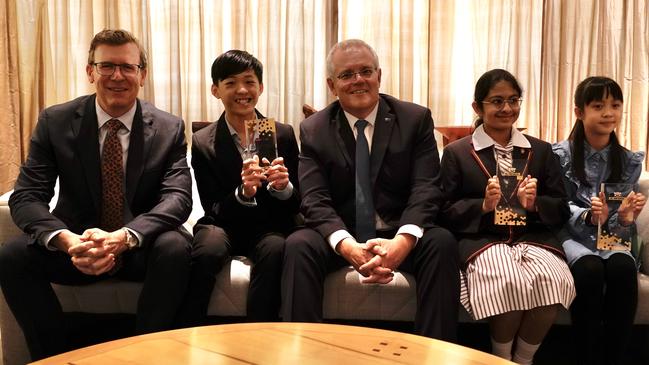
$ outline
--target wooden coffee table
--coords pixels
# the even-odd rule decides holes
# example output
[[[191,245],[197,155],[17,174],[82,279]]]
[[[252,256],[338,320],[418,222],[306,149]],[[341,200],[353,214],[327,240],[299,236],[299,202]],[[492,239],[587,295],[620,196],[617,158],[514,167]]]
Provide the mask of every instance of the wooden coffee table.
[[[446,342],[409,334],[369,328],[327,324],[299,323],[246,323],[198,327],[150,334],[122,339],[80,349],[39,361],[34,364],[72,364],[79,365],[90,364],[109,365],[130,364],[280,364],[409,364],[496,365],[513,363],[483,352]]]

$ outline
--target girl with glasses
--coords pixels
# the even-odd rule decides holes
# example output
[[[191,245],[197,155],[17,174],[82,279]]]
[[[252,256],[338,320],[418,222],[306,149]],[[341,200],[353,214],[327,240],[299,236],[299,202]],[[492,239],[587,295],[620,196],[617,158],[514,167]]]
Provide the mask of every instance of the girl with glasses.
[[[561,227],[570,215],[558,162],[548,143],[521,133],[514,126],[519,116],[522,91],[516,78],[505,70],[495,69],[483,74],[476,84],[472,106],[478,117],[473,134],[448,145],[445,149],[441,161],[442,185],[447,201],[440,215],[445,226],[455,233],[459,244],[461,271],[461,302],[475,320],[487,318],[489,322],[493,354],[521,364],[531,364],[535,353],[553,323],[560,305],[568,308],[575,295],[574,284],[560,244],[551,231],[551,227]]]

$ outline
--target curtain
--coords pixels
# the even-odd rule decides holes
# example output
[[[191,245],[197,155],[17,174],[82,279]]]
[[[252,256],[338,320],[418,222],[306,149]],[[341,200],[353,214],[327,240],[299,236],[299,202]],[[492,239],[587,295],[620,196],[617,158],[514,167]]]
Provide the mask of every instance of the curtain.
[[[621,87],[625,98],[623,120],[617,132],[621,144],[633,150],[647,150],[647,133],[649,113],[649,2],[642,0],[619,1],[613,0],[589,1],[574,1],[547,0],[545,10],[543,48],[543,64],[541,80],[543,85],[541,114],[545,124],[541,136],[550,140],[559,140],[567,138],[575,119],[573,108],[573,95],[578,83],[589,76],[604,75],[616,80]]]
[[[21,151],[21,130],[19,122],[20,118],[19,71],[17,48],[17,39],[16,10],[14,1],[0,0],[0,53],[7,56],[0,63],[0,139],[3,143],[0,143],[0,193],[10,190],[17,174],[22,158]]]
[[[618,130],[621,143],[634,150],[647,150],[649,100],[649,0],[529,0],[467,0],[445,1],[407,0],[8,0],[0,0],[0,46],[7,57],[0,59],[0,138],[4,139],[0,147],[0,193],[10,189],[28,147],[29,137],[41,109],[94,91],[85,74],[88,47],[93,35],[103,28],[122,28],[132,31],[148,51],[151,65],[140,97],[186,120],[188,138],[192,120],[216,120],[224,108],[211,94],[210,66],[217,55],[233,48],[242,49],[254,54],[264,64],[264,90],[257,107],[264,114],[295,126],[302,120],[302,103],[321,109],[334,99],[327,91],[325,58],[329,48],[340,39],[362,38],[376,49],[383,73],[381,92],[430,107],[437,126],[470,125],[475,117],[471,106],[474,83],[481,74],[492,68],[506,68],[518,77],[525,94],[518,125],[528,133],[552,142],[566,138],[574,122],[572,95],[579,81],[590,75],[607,75],[621,84],[625,97],[623,120]]]

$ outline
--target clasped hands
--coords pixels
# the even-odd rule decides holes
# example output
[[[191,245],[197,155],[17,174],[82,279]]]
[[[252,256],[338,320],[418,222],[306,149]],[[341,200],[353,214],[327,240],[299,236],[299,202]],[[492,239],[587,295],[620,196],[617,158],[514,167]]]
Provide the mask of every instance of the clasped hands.
[[[108,272],[114,268],[116,263],[116,258],[122,253],[128,249],[126,243],[126,232],[122,229],[111,232],[107,232],[97,228],[91,228],[78,235],[68,230],[64,230],[52,239],[52,243],[60,250],[69,254],[73,264],[78,270],[87,275],[99,275]]]
[[[259,157],[256,155],[243,161],[241,174],[242,188],[242,193],[245,198],[251,199],[256,195],[257,189],[261,186],[264,181],[268,181],[269,186],[278,191],[284,190],[288,186],[289,180],[289,175],[288,170],[284,165],[284,161],[282,157],[275,158],[271,163],[265,158],[262,159],[262,163],[270,166],[266,169],[262,168],[259,163]]]
[[[517,197],[523,208],[532,212],[536,211],[537,179],[530,176],[532,175],[527,175],[519,184],[517,188]],[[502,194],[500,187],[498,176],[494,176],[489,178],[485,191],[485,197],[483,201],[482,208],[483,213],[492,212],[496,207],[501,198]]]
[[[623,226],[628,226],[632,224],[641,212],[646,202],[646,198],[642,193],[638,193],[631,191],[628,196],[624,198],[617,209],[618,217],[618,222]],[[600,191],[599,195],[591,198],[591,224],[596,225],[605,223],[608,218],[609,212],[608,204],[606,202],[606,197],[603,191]]]
[[[394,238],[390,239],[375,238],[361,244],[351,237],[346,238],[339,243],[338,247],[338,251],[354,268],[358,272],[366,278],[361,281],[364,283],[373,283],[386,284],[392,281],[394,275],[393,271],[400,266],[412,249],[416,240],[415,237],[408,234],[397,234]]]

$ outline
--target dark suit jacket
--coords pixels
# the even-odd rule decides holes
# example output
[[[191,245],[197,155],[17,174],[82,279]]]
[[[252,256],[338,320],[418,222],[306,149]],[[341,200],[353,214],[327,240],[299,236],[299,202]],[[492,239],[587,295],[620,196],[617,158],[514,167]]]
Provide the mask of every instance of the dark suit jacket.
[[[441,193],[438,185],[439,159],[433,134],[433,122],[430,110],[415,104],[401,101],[381,93],[371,148],[371,178],[375,209],[383,221],[395,229],[406,224],[414,224],[427,229],[433,225],[440,203]],[[302,122],[300,131],[301,149],[299,172],[302,196],[302,209],[307,225],[326,237],[341,228],[355,233],[355,138],[338,100],[321,111],[314,114]]]
[[[78,234],[89,228],[99,226],[101,213],[101,181],[98,130],[94,95],[88,95],[43,110],[31,138],[29,155],[21,169],[9,202],[12,216],[17,226],[30,235],[31,243],[42,238],[44,234],[60,229],[67,229]],[[131,132],[125,178],[126,212],[125,225],[143,235],[143,244],[155,238],[161,233],[178,228],[188,217],[192,207],[191,188],[191,175],[186,162],[186,144],[183,121],[177,117],[157,109],[149,103],[138,100]],[[59,178],[59,193],[57,205],[50,214],[48,203],[53,197],[55,182]]]
[[[192,139],[192,164],[202,205],[206,214],[198,223],[217,225],[231,232],[244,233],[280,232],[287,233],[295,224],[295,216],[299,210],[299,186],[297,177],[298,149],[293,129],[290,125],[276,123],[276,129],[278,156],[284,158],[284,162],[289,171],[289,178],[294,187],[293,194],[288,200],[280,200],[270,195],[265,185],[258,189],[255,198],[257,203],[256,207],[245,206],[236,201],[235,190],[241,183],[242,158],[228,129],[224,113],[218,121],[196,132]]]
[[[442,158],[442,188],[447,200],[440,215],[440,222],[457,236],[460,248],[460,260],[465,264],[494,243],[509,240],[509,227],[494,225],[494,213],[482,214],[482,205],[488,178],[473,155],[472,135],[449,144],[445,149]],[[538,179],[536,204],[537,212],[527,212],[527,225],[514,227],[514,242],[525,242],[542,246],[563,257],[562,246],[550,229],[562,227],[569,215],[569,210],[557,156],[553,154],[550,143],[525,135],[531,145],[532,156],[527,166],[529,175]],[[474,152],[492,177],[496,174],[496,163],[492,147]],[[513,156],[523,155],[523,149],[514,147]]]

